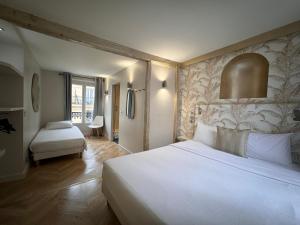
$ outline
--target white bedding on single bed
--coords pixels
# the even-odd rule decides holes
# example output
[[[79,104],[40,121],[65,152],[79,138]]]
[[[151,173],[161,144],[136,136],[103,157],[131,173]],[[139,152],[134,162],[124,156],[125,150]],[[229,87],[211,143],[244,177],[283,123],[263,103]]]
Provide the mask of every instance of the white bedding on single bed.
[[[121,223],[130,225],[151,224],[189,225],[193,224],[204,225],[300,225],[300,173],[284,167],[258,160],[247,158],[243,158],[218,151],[198,142],[186,141],[149,151],[109,160],[104,163],[103,176],[103,190],[109,199],[114,202],[121,217]]]
[[[82,150],[86,148],[86,142],[84,137],[78,127],[74,126],[71,128],[62,129],[48,130],[43,128],[39,132],[30,145],[30,150],[35,153],[39,153],[52,151],[65,149],[78,148],[82,147]]]

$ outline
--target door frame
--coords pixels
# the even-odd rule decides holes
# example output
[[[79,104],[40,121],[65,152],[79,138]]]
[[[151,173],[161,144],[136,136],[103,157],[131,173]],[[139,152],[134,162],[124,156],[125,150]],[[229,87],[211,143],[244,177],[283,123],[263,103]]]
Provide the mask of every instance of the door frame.
[[[115,96],[115,87],[118,86],[119,86],[120,89],[119,94],[120,95],[122,94],[120,93],[121,89],[121,85],[120,82],[116,83],[112,84],[112,99],[111,103],[112,101],[111,108],[111,140],[113,140],[114,122],[114,112]],[[120,124],[120,113],[119,115],[119,126]],[[120,97],[119,95],[119,101],[120,101]],[[119,108],[120,107],[120,103],[119,102]],[[119,129],[120,131],[120,126]],[[119,109],[120,112],[120,108]]]

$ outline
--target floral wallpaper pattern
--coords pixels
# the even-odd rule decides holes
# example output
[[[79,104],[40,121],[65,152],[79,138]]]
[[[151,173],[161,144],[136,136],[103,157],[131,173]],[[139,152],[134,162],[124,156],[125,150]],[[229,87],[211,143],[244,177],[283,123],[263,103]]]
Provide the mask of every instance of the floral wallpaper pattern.
[[[190,66],[181,70],[179,74],[179,83],[178,114],[179,118],[178,125],[177,136],[189,138],[193,136],[196,121],[201,120],[208,124],[223,126],[229,128],[248,129],[269,133],[292,132],[300,130],[300,123],[293,120],[293,110],[300,106],[300,32],[253,46],[228,54],[210,59]],[[269,60],[268,98],[238,99],[219,99],[221,75],[224,66],[235,56],[248,52],[252,52],[262,54]]]

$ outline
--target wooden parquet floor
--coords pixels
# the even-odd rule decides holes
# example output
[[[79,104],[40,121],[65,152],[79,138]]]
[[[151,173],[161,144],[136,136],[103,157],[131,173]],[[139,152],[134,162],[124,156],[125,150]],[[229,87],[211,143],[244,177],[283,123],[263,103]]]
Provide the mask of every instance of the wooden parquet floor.
[[[128,154],[116,144],[103,139],[92,139],[88,139],[88,150],[83,153],[82,160],[76,155],[65,156],[46,160],[42,160],[38,167],[31,167],[26,178],[20,181],[9,182],[0,184],[0,225],[119,225],[119,222],[111,210],[107,207],[105,197],[101,190],[103,160]]]

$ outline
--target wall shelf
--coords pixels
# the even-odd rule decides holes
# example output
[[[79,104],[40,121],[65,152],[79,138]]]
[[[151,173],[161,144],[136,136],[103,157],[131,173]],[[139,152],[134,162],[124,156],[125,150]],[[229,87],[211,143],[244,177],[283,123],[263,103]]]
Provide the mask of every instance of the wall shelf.
[[[22,107],[0,107],[0,112],[8,112],[19,111],[25,109]]]

